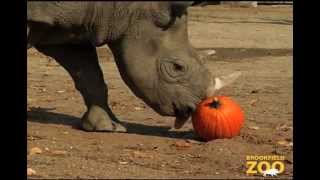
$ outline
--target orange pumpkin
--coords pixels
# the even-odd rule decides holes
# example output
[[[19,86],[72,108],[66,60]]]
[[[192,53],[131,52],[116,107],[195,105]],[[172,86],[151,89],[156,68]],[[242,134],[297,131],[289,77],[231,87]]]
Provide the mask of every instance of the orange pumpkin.
[[[202,138],[207,141],[214,139],[223,138],[230,138],[239,135],[242,126],[244,121],[244,114],[239,105],[230,98],[225,96],[219,96],[215,97],[211,97],[204,100],[198,105],[196,111],[192,115],[192,121],[195,132]]]

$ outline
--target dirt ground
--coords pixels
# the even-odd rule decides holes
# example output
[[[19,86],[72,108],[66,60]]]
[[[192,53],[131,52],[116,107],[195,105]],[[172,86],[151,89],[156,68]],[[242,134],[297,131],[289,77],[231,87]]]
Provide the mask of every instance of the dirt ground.
[[[116,115],[124,121],[128,128],[129,133],[99,133],[85,132],[79,129],[80,118],[86,110],[81,96],[74,87],[73,82],[64,69],[45,56],[32,49],[28,51],[28,119],[27,123],[28,131],[28,166],[37,172],[28,178],[147,178],[247,178],[262,178],[261,174],[250,176],[246,175],[246,155],[282,155],[286,156],[284,173],[280,174],[279,178],[292,178],[293,171],[292,124],[293,94],[292,49],[293,45],[292,24],[292,6],[260,6],[256,8],[242,8],[218,6],[209,6],[204,8],[196,7],[190,9],[189,27],[191,44],[200,51],[214,49],[217,53],[206,59],[206,65],[216,75],[226,74],[235,71],[242,71],[243,75],[238,81],[223,90],[220,94],[230,96],[239,103],[244,110],[246,115],[245,123],[240,136],[230,139],[215,140],[208,143],[197,141],[194,137],[191,121],[180,130],[172,130],[173,118],[158,115],[132,94],[120,77],[112,58],[105,47],[98,48],[100,60],[109,89],[111,106]],[[36,154],[30,153],[35,146],[43,151]]]

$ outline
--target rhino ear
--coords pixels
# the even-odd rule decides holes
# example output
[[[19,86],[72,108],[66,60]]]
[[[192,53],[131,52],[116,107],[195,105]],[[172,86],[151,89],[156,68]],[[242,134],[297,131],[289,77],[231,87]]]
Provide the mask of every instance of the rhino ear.
[[[189,6],[193,5],[195,3],[192,1],[174,1],[170,2],[170,3],[173,15],[177,16],[181,16],[186,10]]]

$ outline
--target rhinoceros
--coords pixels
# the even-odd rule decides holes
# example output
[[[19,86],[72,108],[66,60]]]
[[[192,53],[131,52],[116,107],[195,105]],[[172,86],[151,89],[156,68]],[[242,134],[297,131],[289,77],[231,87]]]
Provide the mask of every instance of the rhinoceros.
[[[60,1],[52,2],[34,2],[27,2],[27,49],[32,47],[44,54],[56,60],[71,76],[77,89],[83,97],[87,109],[81,120],[82,130],[89,131],[126,132],[127,130],[123,123],[115,116],[108,104],[108,87],[104,80],[102,71],[99,65],[96,47],[106,45],[110,48],[121,76],[125,83],[137,97],[141,99],[156,112],[163,116],[170,116],[175,117],[174,128],[181,128],[189,118],[199,102],[206,97],[211,96],[219,89],[235,80],[241,73],[235,73],[220,77],[213,77],[189,42],[187,20],[188,15],[187,8],[198,3],[180,1],[174,2],[67,2]]]

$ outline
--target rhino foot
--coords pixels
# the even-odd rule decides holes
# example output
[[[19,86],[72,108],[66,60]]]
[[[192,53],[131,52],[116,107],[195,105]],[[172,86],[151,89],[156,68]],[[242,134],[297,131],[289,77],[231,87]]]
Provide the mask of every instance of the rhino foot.
[[[122,125],[121,125],[119,121],[117,123],[116,121],[111,119],[107,112],[105,110],[98,106],[91,106],[87,112],[85,114],[82,119],[82,128],[86,131],[106,132],[127,132],[127,129]]]

